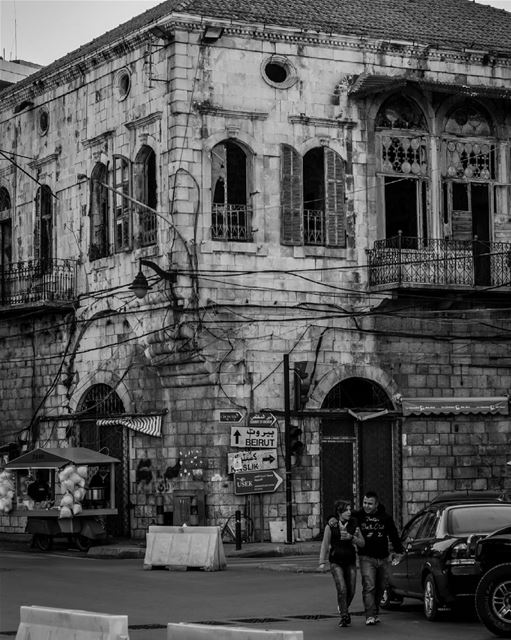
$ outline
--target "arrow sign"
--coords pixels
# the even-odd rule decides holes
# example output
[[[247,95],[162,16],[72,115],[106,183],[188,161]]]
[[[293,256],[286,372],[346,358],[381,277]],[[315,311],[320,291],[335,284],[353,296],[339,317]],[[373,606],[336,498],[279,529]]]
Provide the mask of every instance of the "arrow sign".
[[[271,469],[277,468],[277,450],[251,450],[249,451],[242,451],[232,452],[227,454],[228,468],[228,473],[233,473]]]
[[[249,420],[249,426],[265,426],[272,427],[276,422],[276,418],[272,413],[268,412],[261,413],[257,413],[250,415]]]
[[[273,470],[261,471],[250,471],[234,474],[234,491],[235,495],[243,495],[257,493],[264,493],[275,492],[284,480]]]
[[[264,426],[252,427],[231,426],[231,433],[230,446],[246,449],[254,448],[259,449],[277,449],[277,428]]]
[[[239,411],[233,410],[227,410],[223,411],[219,411],[218,417],[218,421],[222,423],[238,423],[242,421],[244,416]]]

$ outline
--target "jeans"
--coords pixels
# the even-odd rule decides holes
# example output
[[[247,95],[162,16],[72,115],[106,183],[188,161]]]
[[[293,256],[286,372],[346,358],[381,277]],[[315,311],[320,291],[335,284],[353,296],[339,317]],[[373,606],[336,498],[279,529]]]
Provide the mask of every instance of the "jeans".
[[[380,600],[387,585],[388,577],[388,558],[381,559],[364,556],[359,556],[360,569],[362,580],[362,592],[366,617],[373,617],[378,615]]]
[[[339,612],[341,616],[345,616],[348,614],[348,610],[355,594],[356,584],[356,564],[343,566],[334,563],[330,563],[330,569],[336,586],[338,606]]]

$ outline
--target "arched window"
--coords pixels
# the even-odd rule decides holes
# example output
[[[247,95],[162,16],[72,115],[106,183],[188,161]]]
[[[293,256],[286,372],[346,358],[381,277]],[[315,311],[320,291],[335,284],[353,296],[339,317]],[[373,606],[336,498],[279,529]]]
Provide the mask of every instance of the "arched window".
[[[211,234],[213,240],[244,241],[252,241],[252,209],[249,203],[250,158],[242,147],[234,141],[228,140],[215,146],[212,151],[212,177],[211,181],[212,199],[212,219]]]
[[[346,247],[345,171],[344,162],[338,154],[328,147],[317,147],[310,150],[303,157],[290,145],[282,145],[281,150],[281,243],[287,245],[317,245],[337,247]]]
[[[4,187],[0,187],[0,267],[2,271],[12,262],[12,229],[11,206],[10,196],[8,190]]]
[[[149,208],[145,208],[141,206],[137,207],[138,231],[138,242],[139,246],[148,246],[156,243],[157,237],[157,217],[153,210],[157,210],[157,176],[156,155],[152,148],[147,145],[143,145],[137,154],[134,165],[134,198],[140,202],[145,204]]]
[[[428,198],[430,169],[428,155],[428,128],[424,114],[416,103],[406,96],[394,95],[387,99],[380,108],[375,120],[377,152],[377,169],[383,182],[384,200],[385,237],[389,239],[400,236],[401,245],[414,249],[424,240],[428,238]]]
[[[94,167],[90,180],[90,235],[89,258],[91,261],[108,256],[110,252],[109,239],[109,216],[108,193],[107,185],[108,179],[108,172],[107,167],[104,163],[98,162]]]
[[[131,195],[131,163],[128,158],[120,155],[115,155],[113,159],[114,163],[114,169],[113,173],[114,183],[114,192],[113,196],[114,204],[114,234],[115,252],[123,251],[131,248],[132,242],[132,233],[131,229],[132,221],[132,202],[129,198]]]
[[[53,255],[53,210],[52,193],[50,187],[46,185],[39,186],[36,196],[36,210],[34,236],[34,258],[39,264],[41,271],[45,272],[51,268],[51,262]]]

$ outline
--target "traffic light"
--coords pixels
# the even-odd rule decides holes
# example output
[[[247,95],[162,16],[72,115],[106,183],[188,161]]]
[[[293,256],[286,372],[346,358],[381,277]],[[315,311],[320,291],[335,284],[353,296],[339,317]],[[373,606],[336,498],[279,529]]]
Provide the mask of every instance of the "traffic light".
[[[294,373],[295,409],[299,410],[303,409],[307,402],[309,397],[309,393],[312,380],[313,368],[313,362],[305,361],[294,362]]]
[[[301,457],[304,451],[304,445],[302,441],[301,442],[302,431],[299,427],[295,426],[290,426],[290,434],[289,440],[290,452],[293,464],[298,465],[301,461]]]

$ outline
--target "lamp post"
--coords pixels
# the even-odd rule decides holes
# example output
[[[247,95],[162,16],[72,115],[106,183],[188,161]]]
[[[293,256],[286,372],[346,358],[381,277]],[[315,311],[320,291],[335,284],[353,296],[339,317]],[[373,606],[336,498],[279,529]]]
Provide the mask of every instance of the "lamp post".
[[[291,417],[290,400],[289,354],[284,354],[283,360],[284,374],[284,411],[285,433],[285,488],[286,510],[286,544],[293,544],[293,528],[292,489],[292,471],[291,448],[291,426],[290,421]]]

